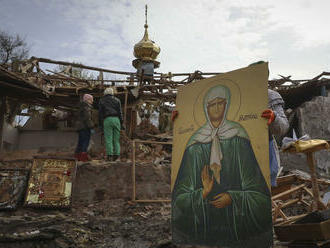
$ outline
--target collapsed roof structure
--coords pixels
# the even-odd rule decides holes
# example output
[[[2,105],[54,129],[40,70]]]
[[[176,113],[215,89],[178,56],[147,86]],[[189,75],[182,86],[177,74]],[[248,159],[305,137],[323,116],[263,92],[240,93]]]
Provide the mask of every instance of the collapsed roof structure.
[[[72,63],[41,58],[31,57],[29,60],[0,66],[0,94],[2,98],[7,97],[19,103],[41,106],[48,106],[63,110],[70,110],[75,109],[80,98],[80,94],[89,93],[96,97],[102,96],[104,89],[110,86],[115,87],[118,95],[122,102],[124,107],[124,113],[126,113],[127,106],[142,101],[149,102],[158,101],[175,103],[176,94],[179,87],[204,78],[220,74],[220,72],[203,73],[198,70],[192,73],[155,73],[155,75],[144,75],[143,70],[140,73],[136,72],[130,72],[118,71]],[[278,91],[282,96],[286,104],[286,108],[295,108],[317,96],[325,96],[330,86],[330,72],[324,72],[314,78],[302,80],[293,80],[290,76],[277,79],[269,80],[269,87]],[[87,79],[71,76],[66,72],[70,72],[75,68],[84,69],[99,73],[97,79]],[[47,73],[41,69],[40,63],[66,66],[65,72],[55,72]],[[126,77],[126,79],[114,80],[116,79],[103,79],[103,73],[109,73]]]

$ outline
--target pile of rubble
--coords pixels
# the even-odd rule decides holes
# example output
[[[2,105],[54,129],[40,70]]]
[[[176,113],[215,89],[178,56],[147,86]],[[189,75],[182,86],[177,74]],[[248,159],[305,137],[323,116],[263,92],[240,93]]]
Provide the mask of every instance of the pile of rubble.
[[[16,211],[6,211],[0,212],[0,247],[12,248],[53,247],[127,247],[180,248],[191,248],[195,246],[184,246],[176,245],[171,242],[171,227],[170,223],[171,213],[170,203],[144,204],[131,202],[128,195],[124,196],[120,190],[126,188],[130,192],[131,188],[127,186],[130,179],[131,167],[124,163],[115,164],[98,161],[93,161],[78,166],[77,181],[73,195],[73,204],[71,210],[55,210],[24,208],[19,207]],[[298,171],[294,171],[287,175],[279,178],[277,188],[273,189],[274,217],[276,212],[275,204],[290,221],[288,221],[279,213],[275,218],[275,223],[280,224],[290,223],[292,216],[299,216],[310,212],[311,195],[307,192],[311,187],[309,175]],[[169,167],[167,173],[154,178],[159,172],[153,172],[154,166],[141,164],[138,168],[137,175],[137,181],[140,180],[139,193],[149,194],[150,188],[143,188],[142,178],[149,181],[153,178],[151,191],[157,191],[157,184],[162,183],[169,187],[170,183]],[[324,200],[330,183],[329,179],[319,179],[320,191]],[[27,159],[20,162],[3,162],[3,166],[16,165],[28,167],[30,163]],[[274,239],[274,248],[286,247],[287,244]],[[81,197],[81,195],[88,195],[88,188],[96,193],[89,199]],[[123,179],[116,187],[111,183],[116,178]],[[115,191],[120,193],[111,196]],[[88,173],[92,171],[93,175]]]
[[[161,245],[165,243],[170,243],[170,208],[169,204],[144,206],[131,204],[128,202],[119,199],[117,200],[110,200],[99,203],[90,204],[86,206],[74,205],[71,211],[45,210],[21,209],[15,212],[0,212],[0,247],[12,248],[57,247],[67,248],[68,247],[111,247],[115,248],[124,247],[166,247]]]

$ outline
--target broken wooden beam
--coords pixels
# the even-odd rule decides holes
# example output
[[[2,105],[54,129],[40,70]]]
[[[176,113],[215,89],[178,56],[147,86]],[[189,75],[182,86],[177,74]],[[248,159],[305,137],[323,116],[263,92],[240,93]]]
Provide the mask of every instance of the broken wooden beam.
[[[277,224],[279,226],[291,223],[298,220],[299,219],[304,217],[308,214],[302,214],[300,215],[288,217],[288,219],[287,220],[281,219],[277,219],[277,221],[275,222],[278,222],[274,224]]]
[[[302,188],[306,186],[306,184],[302,184],[298,186],[290,189],[290,190],[285,191],[276,195],[272,197],[272,200],[275,200],[280,199],[285,196],[289,195],[297,191],[302,189]]]
[[[321,210],[320,203],[319,205],[320,200],[318,184],[317,185],[316,167],[313,150],[312,152],[307,152],[306,154],[309,168],[311,172],[311,178],[312,184],[313,196],[312,211]]]
[[[127,118],[127,108],[128,96],[128,92],[126,88],[124,94],[125,94],[124,107],[124,124],[123,124],[125,128],[126,131],[127,122],[126,124]]]
[[[294,204],[300,201],[300,199],[298,198],[294,199],[293,199],[286,202],[278,206],[282,209],[285,208]]]
[[[135,74],[137,73],[132,72],[128,72],[111,70],[103,68],[94,67],[90,66],[86,66],[82,64],[66,62],[64,61],[57,61],[49,59],[43,58],[30,57],[32,58],[30,59],[34,59],[38,61],[39,62],[54,64],[57,64],[67,66],[71,66],[77,68],[87,69],[96,71],[100,71],[105,72],[117,74],[130,75]]]
[[[132,201],[134,202],[136,199],[136,183],[135,174],[136,158],[136,153],[135,155],[136,149],[136,144],[134,139],[132,142],[132,183],[133,187],[132,192]]]

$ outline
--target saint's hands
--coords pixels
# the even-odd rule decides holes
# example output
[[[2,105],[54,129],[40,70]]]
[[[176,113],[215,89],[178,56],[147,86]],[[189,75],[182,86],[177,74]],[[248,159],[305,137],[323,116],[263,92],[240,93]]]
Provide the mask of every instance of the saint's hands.
[[[229,193],[219,193],[221,194],[217,194],[213,199],[214,200],[209,202],[215,207],[218,208],[223,208],[228,206],[231,205],[232,201],[231,197]]]
[[[271,109],[267,109],[263,111],[261,117],[266,118],[264,119],[268,119],[267,124],[268,125],[270,125],[275,119],[275,114]]]
[[[209,173],[210,166],[206,164],[202,170],[201,177],[203,186],[203,190],[202,195],[203,195],[203,199],[205,199],[211,191],[214,183],[214,175],[210,176],[210,171]],[[229,193],[219,193],[221,194],[217,194],[210,203],[211,204],[215,207],[218,208],[223,208],[228,206],[231,205],[232,201],[231,197]]]
[[[202,170],[201,177],[203,186],[203,190],[202,195],[204,200],[211,191],[214,183],[214,179],[213,175],[211,176],[210,177],[209,170],[209,166],[207,165],[206,164]]]

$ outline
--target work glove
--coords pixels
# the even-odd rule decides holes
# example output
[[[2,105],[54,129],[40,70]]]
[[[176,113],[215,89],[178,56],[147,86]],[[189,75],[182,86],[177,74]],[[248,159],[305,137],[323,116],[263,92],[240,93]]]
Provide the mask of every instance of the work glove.
[[[95,134],[95,130],[93,129],[90,130],[90,131],[92,135]]]
[[[261,117],[266,118],[264,119],[268,119],[267,124],[268,125],[269,125],[275,120],[275,116],[276,117],[274,112],[270,109],[267,109],[263,111]]]
[[[179,113],[177,110],[173,110],[171,116],[171,121],[174,122],[174,121],[177,117]]]

